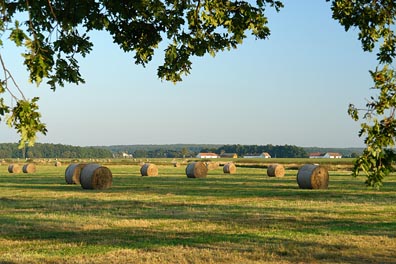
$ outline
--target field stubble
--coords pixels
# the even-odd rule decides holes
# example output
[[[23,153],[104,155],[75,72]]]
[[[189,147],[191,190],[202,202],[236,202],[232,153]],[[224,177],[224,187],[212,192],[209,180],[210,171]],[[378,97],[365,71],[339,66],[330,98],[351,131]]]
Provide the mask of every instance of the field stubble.
[[[138,165],[109,165],[113,176],[113,187],[106,191],[84,190],[78,185],[67,185],[64,180],[65,166],[59,167],[38,165],[36,174],[8,174],[6,166],[0,166],[0,263],[317,263],[395,263],[396,259],[396,175],[389,176],[380,192],[365,188],[363,177],[353,179],[347,171],[330,171],[329,190],[299,190],[296,180],[297,170],[287,169],[284,178],[267,177],[265,168],[238,167],[235,174],[224,174],[221,167],[210,172],[206,179],[190,179],[185,176],[185,167],[158,165],[159,177],[141,177]]]

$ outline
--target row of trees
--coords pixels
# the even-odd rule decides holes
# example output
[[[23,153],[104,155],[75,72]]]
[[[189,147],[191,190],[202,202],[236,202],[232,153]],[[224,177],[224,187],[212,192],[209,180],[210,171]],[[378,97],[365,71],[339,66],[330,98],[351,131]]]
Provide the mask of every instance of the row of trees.
[[[204,144],[200,149],[197,145],[187,145],[181,148],[170,145],[169,146],[153,148],[137,148],[132,152],[127,152],[132,154],[134,158],[193,158],[200,152],[213,152],[218,154],[227,153],[237,153],[239,157],[248,154],[267,152],[273,157],[286,158],[294,158],[307,157],[306,151],[300,147],[289,145],[280,146],[268,145],[238,145],[226,145],[219,147],[215,146],[211,148]],[[114,156],[122,158],[122,151],[117,150],[116,155],[114,155],[110,147],[82,147],[58,144],[46,144],[38,143],[31,147],[26,147],[22,149],[18,149],[18,144],[14,143],[4,143],[0,145],[0,158],[109,158]]]
[[[184,152],[191,152],[196,153],[201,152],[202,149],[213,148],[217,149],[223,145],[220,144],[147,144],[143,145],[123,145],[101,146],[102,147],[110,150],[114,153],[118,153],[120,154],[125,153],[134,154],[135,158],[138,154],[140,156],[147,157],[154,153],[156,157],[164,157],[164,151],[166,155],[170,155],[183,152],[183,155],[189,155]],[[147,153],[144,155],[142,154]]]
[[[122,153],[132,154],[133,158],[191,158],[196,157],[199,152],[212,152],[217,154],[228,153],[236,153],[240,157],[249,154],[259,154],[263,152],[268,152],[272,157],[285,158],[300,158],[307,157],[308,155],[304,148],[290,145],[279,146],[269,145],[241,145],[237,144],[235,145],[201,145],[166,145],[164,146],[156,145],[155,149],[154,146],[146,146],[146,148],[139,146],[123,146],[123,149],[117,148],[117,151],[114,151],[114,147],[104,147],[110,149],[111,149],[115,152],[117,157],[122,157]]]
[[[138,149],[136,150],[132,154],[134,158],[189,158],[197,156],[197,152],[192,151],[186,148],[184,148],[180,150],[176,150],[161,148],[153,150]]]
[[[33,146],[35,147],[27,147],[20,149],[18,148],[18,144],[14,143],[4,143],[0,145],[0,158],[66,158],[109,158],[113,156],[111,151],[106,149],[101,148],[89,147],[83,147],[73,146],[58,144],[42,144],[38,143]]]
[[[244,155],[251,154],[259,154],[264,152],[268,152],[272,157],[283,158],[300,158],[307,157],[308,155],[305,150],[301,147],[290,145],[277,145],[275,146],[270,144],[268,145],[242,145],[236,144],[238,145],[225,145],[217,149],[203,149],[202,152],[208,151],[212,151],[218,154],[227,153],[236,153],[240,157]]]

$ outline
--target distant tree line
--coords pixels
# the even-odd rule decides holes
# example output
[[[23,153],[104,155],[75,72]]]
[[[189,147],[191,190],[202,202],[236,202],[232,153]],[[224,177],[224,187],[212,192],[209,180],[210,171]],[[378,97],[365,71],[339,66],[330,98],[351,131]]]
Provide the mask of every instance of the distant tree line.
[[[37,143],[32,147],[26,147],[23,149],[18,149],[18,144],[14,143],[2,143],[0,146],[0,158],[109,158],[113,156],[112,152],[110,150],[101,148],[93,147],[83,147],[73,146],[58,144],[45,144]]]
[[[187,148],[183,148],[179,150],[169,149],[165,148],[151,149],[141,149],[139,148],[132,152],[127,152],[128,154],[132,154],[133,158],[188,158],[195,157],[199,151],[192,151]],[[122,152],[118,152],[114,155],[117,157],[122,157]]]
[[[330,152],[334,152],[342,154],[343,158],[356,158],[361,155],[364,149],[365,148],[357,148],[359,147],[352,148],[354,147],[348,148],[328,148],[310,147],[306,147],[303,149],[305,149],[307,153],[319,152],[321,153]]]
[[[279,146],[267,145],[222,145],[224,146],[216,145],[163,145],[164,146],[158,145],[147,145],[146,149],[142,145],[136,146],[116,146],[104,147],[117,151],[115,155],[118,157],[122,157],[122,153],[132,154],[133,158],[191,158],[196,156],[200,152],[212,152],[217,154],[228,153],[236,153],[240,157],[249,154],[260,154],[263,152],[268,152],[272,157],[285,158],[300,158],[307,157],[308,155],[304,148],[290,145]]]
[[[202,149],[201,152],[213,152],[218,154],[227,153],[237,153],[238,157],[242,157],[249,154],[260,154],[266,152],[270,154],[272,158],[300,158],[307,157],[308,155],[304,148],[291,145],[242,145],[236,144],[238,145],[225,145],[220,147],[216,149]]]
[[[111,150],[114,153],[125,153],[134,154],[135,157],[141,156],[145,153],[146,154],[142,156],[146,157],[145,155],[152,155],[157,157],[164,156],[164,152],[170,156],[176,155],[176,156],[180,155],[182,151],[188,150],[190,152],[194,153],[198,153],[204,148],[218,148],[223,145],[217,144],[219,145],[213,144],[164,144],[160,145],[156,144],[145,145],[122,145],[102,146],[100,147]]]
[[[356,148],[344,149],[304,148],[292,145],[244,145],[236,144],[232,145],[188,144],[150,145],[129,145],[90,147],[84,147],[56,144],[46,144],[38,143],[33,147],[27,147],[24,149],[18,149],[18,144],[14,143],[0,143],[0,158],[108,158],[112,157],[123,158],[123,153],[132,154],[132,158],[193,158],[200,152],[213,152],[217,154],[228,153],[235,153],[240,157],[250,154],[260,154],[267,151],[273,158],[303,158],[308,156],[310,152],[327,152],[329,151],[342,153],[344,157],[354,157],[361,149]]]

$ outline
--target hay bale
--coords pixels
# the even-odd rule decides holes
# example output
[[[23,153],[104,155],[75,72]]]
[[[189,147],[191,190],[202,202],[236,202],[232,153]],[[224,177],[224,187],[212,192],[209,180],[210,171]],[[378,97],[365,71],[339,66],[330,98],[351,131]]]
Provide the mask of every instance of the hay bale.
[[[110,170],[106,167],[102,166],[98,164],[88,164],[82,169],[80,177],[80,182],[83,189],[107,189],[111,187],[112,183],[112,174]]]
[[[56,161],[54,165],[57,167],[60,167],[62,165],[61,162],[57,161],[57,163]]]
[[[202,162],[194,162],[187,164],[186,170],[186,174],[188,178],[205,178],[207,175],[208,169],[204,163]]]
[[[11,173],[20,173],[21,171],[21,167],[17,164],[10,164],[8,167],[8,172]]]
[[[267,175],[270,177],[283,177],[285,174],[285,169],[283,165],[279,164],[271,164],[273,165],[269,165],[267,169]]]
[[[223,167],[223,172],[226,173],[232,174],[236,173],[236,167],[234,163],[230,162],[228,163],[226,163]]]
[[[214,170],[218,168],[219,168],[219,163],[217,162],[206,162],[205,164],[209,171],[210,170]]]
[[[326,189],[328,188],[329,178],[328,170],[322,166],[310,164],[306,164],[299,169],[297,176],[297,182],[300,188],[305,189]]]
[[[65,171],[65,180],[67,184],[80,184],[80,179],[81,171],[86,165],[87,164],[81,163],[82,164],[77,163],[73,163],[68,166]]]
[[[180,167],[180,163],[178,162],[174,162],[172,163],[174,167]]]
[[[156,165],[154,164],[149,163],[145,163],[141,168],[140,170],[141,176],[158,176],[158,169]]]
[[[29,164],[25,164],[22,169],[23,173],[35,173],[36,171],[36,165],[32,163],[27,163]]]

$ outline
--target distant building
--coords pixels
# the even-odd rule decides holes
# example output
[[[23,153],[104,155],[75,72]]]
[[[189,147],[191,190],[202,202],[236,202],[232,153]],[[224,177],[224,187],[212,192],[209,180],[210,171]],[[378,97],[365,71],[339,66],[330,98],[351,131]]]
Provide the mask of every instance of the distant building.
[[[309,158],[324,158],[337,159],[342,158],[342,155],[339,153],[331,152],[321,153],[319,152],[309,153]]]
[[[323,158],[323,157],[322,153],[318,152],[314,152],[309,154],[309,158]]]
[[[224,158],[238,158],[238,155],[235,153],[223,153],[219,155],[221,156],[219,157]]]
[[[130,154],[123,152],[122,155],[123,158],[133,158],[133,156],[134,155]]]
[[[215,153],[200,153],[195,157],[200,158],[219,158],[219,155]]]
[[[333,158],[337,159],[342,158],[342,154],[333,152],[329,152],[327,153],[326,153],[324,157],[327,158]]]
[[[245,158],[271,158],[271,155],[269,153],[265,152],[264,152],[260,154],[249,154],[242,156]]]

